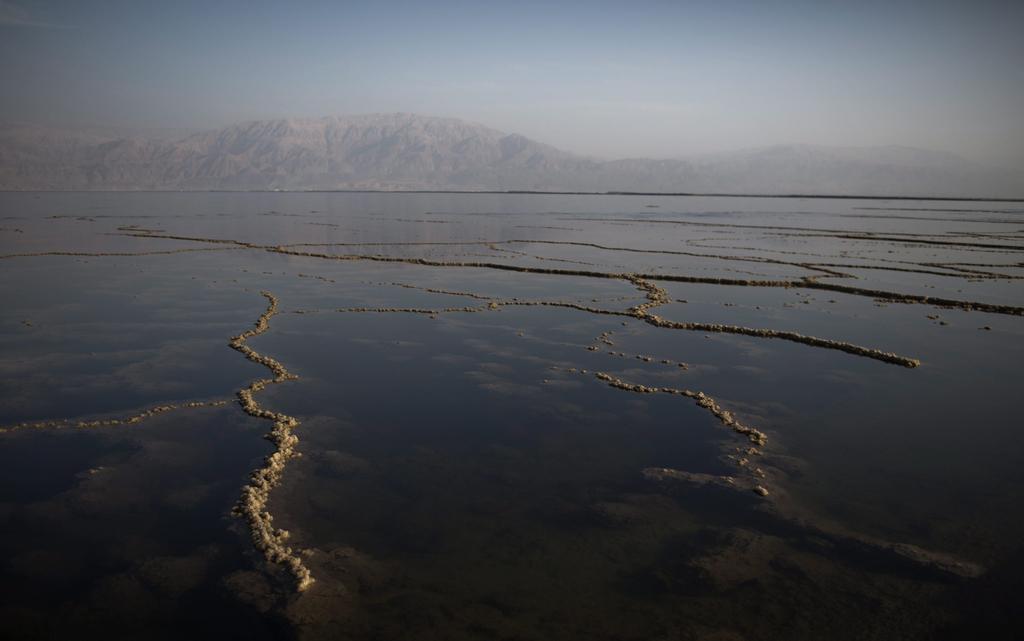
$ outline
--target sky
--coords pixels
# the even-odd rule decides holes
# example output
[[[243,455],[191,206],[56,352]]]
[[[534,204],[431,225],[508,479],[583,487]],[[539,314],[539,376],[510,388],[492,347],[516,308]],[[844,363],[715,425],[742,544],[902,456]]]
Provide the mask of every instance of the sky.
[[[503,2],[438,0],[415,2],[320,2],[92,0],[0,1],[0,121],[135,128],[208,129],[254,119],[400,111],[463,118],[579,153],[601,157],[672,157],[790,143],[863,146],[895,144],[954,152],[976,161],[1021,169],[1024,161],[1024,0],[770,1]]]

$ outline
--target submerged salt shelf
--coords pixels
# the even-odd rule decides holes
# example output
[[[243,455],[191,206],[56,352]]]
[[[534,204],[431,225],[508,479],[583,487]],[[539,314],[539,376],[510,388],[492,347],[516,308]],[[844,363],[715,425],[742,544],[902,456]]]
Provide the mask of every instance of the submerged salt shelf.
[[[92,194],[0,194],[0,287],[8,304],[0,314],[0,469],[5,476],[1,536],[9,553],[4,572],[3,626],[24,639],[83,631],[130,639],[158,627],[174,635],[202,620],[210,631],[248,638],[729,638],[761,639],[940,638],[1012,624],[1016,562],[1024,529],[1024,442],[1015,426],[1018,365],[1024,353],[1024,208],[1004,203],[474,194]]]

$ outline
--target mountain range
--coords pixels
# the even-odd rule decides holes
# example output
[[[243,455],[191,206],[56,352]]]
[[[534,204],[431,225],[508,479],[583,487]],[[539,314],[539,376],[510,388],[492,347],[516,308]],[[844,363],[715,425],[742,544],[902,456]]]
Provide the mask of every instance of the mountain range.
[[[120,134],[106,130],[44,127],[34,125],[0,124],[0,190],[453,190],[804,194],[961,197],[1024,197],[1023,174],[979,165],[952,154],[905,147],[836,147],[789,145],[673,159],[600,160],[571,153],[530,139],[461,120],[400,113],[254,121],[182,136]]]

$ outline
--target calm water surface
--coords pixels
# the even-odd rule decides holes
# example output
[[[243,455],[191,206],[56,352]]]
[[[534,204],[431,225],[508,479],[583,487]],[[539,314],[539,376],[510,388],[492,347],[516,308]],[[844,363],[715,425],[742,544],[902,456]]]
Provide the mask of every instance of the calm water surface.
[[[0,201],[0,542],[5,550],[0,581],[0,622],[5,638],[68,638],[71,634],[112,638],[577,639],[1018,639],[1024,562],[1024,440],[1019,414],[1024,335],[1024,208],[1015,203],[468,194],[6,193]],[[298,444],[265,508],[315,582],[303,592],[283,564],[268,562],[232,506],[275,445],[264,438],[272,422],[244,413],[234,394],[269,372],[227,345],[268,309],[265,291],[279,302],[268,328],[246,343],[298,376],[257,392],[260,407],[296,418]],[[722,411],[766,436],[763,447],[729,427]],[[921,361],[916,368],[885,362],[878,351]],[[854,354],[813,339],[838,341],[878,352]]]

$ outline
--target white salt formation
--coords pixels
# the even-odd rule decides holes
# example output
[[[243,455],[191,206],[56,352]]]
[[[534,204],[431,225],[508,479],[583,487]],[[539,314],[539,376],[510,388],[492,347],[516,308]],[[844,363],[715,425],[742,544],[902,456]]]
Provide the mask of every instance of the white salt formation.
[[[254,328],[232,338],[229,345],[252,361],[267,367],[275,376],[270,379],[257,379],[236,394],[244,411],[252,416],[273,421],[273,427],[267,437],[276,446],[276,450],[266,458],[263,466],[251,474],[249,484],[242,488],[242,495],[234,512],[248,521],[254,545],[262,552],[268,561],[282,565],[288,569],[296,579],[298,591],[305,591],[314,581],[309,570],[295,551],[286,544],[290,532],[273,527],[273,517],[267,509],[270,493],[280,482],[287,461],[299,454],[294,450],[299,440],[292,432],[299,424],[299,420],[285,414],[263,409],[253,396],[268,385],[298,378],[275,359],[260,354],[245,344],[248,339],[269,330],[269,318],[277,313],[278,301],[270,292],[260,292],[269,302],[268,308],[258,319]]]
[[[711,397],[702,392],[668,387],[652,387],[627,382],[612,375],[602,372],[595,372],[595,376],[613,387],[627,391],[646,394],[651,393],[663,393],[684,396],[695,400],[699,406],[709,411],[725,425],[734,431],[744,435],[755,445],[762,447],[767,443],[767,436],[762,432],[754,428],[744,425],[730,412],[724,409]]]
[[[175,410],[208,407],[216,407],[226,405],[227,400],[217,400],[213,401],[193,401],[174,404],[167,404],[155,406],[128,417],[77,421],[70,419],[61,419],[48,421],[26,422],[13,425],[0,427],[0,433],[27,428],[33,429],[72,428],[80,428],[84,429],[137,424],[149,418]]]

